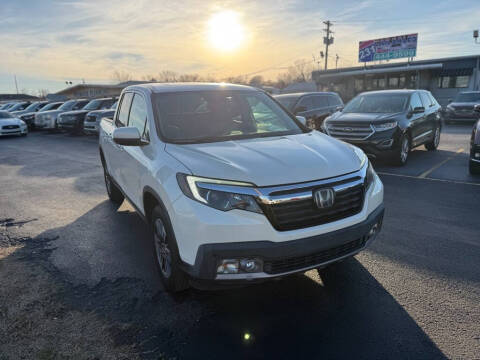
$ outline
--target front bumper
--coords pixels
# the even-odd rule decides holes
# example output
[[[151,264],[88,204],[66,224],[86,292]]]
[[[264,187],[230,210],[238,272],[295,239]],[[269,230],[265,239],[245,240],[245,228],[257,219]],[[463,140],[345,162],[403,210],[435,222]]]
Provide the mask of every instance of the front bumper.
[[[394,129],[380,132],[376,132],[371,136],[364,140],[344,139],[339,139],[361,148],[369,157],[377,158],[381,158],[388,157],[398,152],[400,148],[400,140],[402,132],[399,128]]]
[[[243,281],[255,281],[276,278],[325,266],[356,254],[367,247],[375,238],[381,228],[384,212],[383,203],[367,217],[367,219],[357,224],[328,233],[280,243],[268,241],[261,241],[213,244],[200,245],[194,266],[184,264],[183,269],[193,278],[199,280],[213,280],[231,283],[236,283]],[[225,274],[215,274],[219,261],[223,259],[242,258],[242,257],[263,259],[263,271],[255,273]],[[375,226],[376,232],[370,236],[369,233]]]
[[[460,122],[465,121],[471,122],[469,121],[475,121],[479,119],[479,113],[472,110],[467,110],[469,111],[446,111],[444,115],[444,120],[447,121],[452,121],[452,122],[456,121]]]
[[[0,136],[7,136],[20,135],[24,135],[28,133],[28,127],[26,126],[21,126],[20,128],[14,129],[0,129]]]
[[[85,122],[84,125],[84,131],[88,133],[99,133],[99,122]]]
[[[285,249],[285,253],[274,253],[280,257],[286,257],[292,255],[292,250],[284,244],[293,244],[302,239],[318,239],[302,246],[300,241],[295,247],[299,246],[308,252],[315,252],[318,248],[308,248],[307,245],[311,245],[324,239],[339,231],[353,227],[359,229],[360,224],[366,222],[377,209],[383,209],[383,184],[376,174],[374,180],[365,193],[362,210],[354,215],[319,225],[284,231],[277,231],[265,215],[241,210],[233,210],[224,212],[208,207],[181,194],[167,208],[174,231],[180,257],[184,265],[184,270],[194,278],[209,280],[218,280],[212,270],[212,255],[216,258],[216,251],[226,249],[237,249],[238,244],[241,249],[254,250],[266,244],[267,254],[274,249]],[[354,238],[347,237],[339,238],[343,245],[362,238],[365,234],[358,232]],[[352,253],[360,251],[363,245],[353,247]],[[321,266],[323,260],[316,263],[314,267]],[[336,261],[344,255],[339,255],[332,260]],[[250,252],[248,256],[256,256],[256,252]],[[293,272],[304,271],[295,268]],[[275,273],[275,277],[283,276]]]

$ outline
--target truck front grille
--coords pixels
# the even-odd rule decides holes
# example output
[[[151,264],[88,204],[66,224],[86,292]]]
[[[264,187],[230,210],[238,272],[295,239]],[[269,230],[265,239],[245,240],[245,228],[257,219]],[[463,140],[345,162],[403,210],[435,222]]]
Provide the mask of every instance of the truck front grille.
[[[374,131],[370,124],[352,123],[335,123],[333,124],[328,124],[327,129],[328,134],[333,137],[348,140],[363,140],[369,137]]]
[[[297,229],[320,225],[346,218],[357,214],[362,210],[364,201],[364,184],[355,177],[346,181],[328,183],[319,187],[297,189],[302,193],[311,192],[312,196],[300,199],[295,199],[295,193],[291,193],[292,200],[268,204],[261,204],[266,215],[275,229],[280,231],[284,231]],[[322,188],[331,188],[335,189],[335,185],[342,185],[342,190],[335,190],[335,198],[333,206],[326,208],[319,208],[316,204],[313,197],[313,191]],[[348,186],[351,181],[352,186]]]
[[[354,252],[361,249],[365,246],[366,239],[363,236],[362,238],[349,242],[339,246],[308,255],[286,258],[264,262],[264,272],[268,274],[279,274],[311,267],[336,259]]]
[[[2,129],[7,130],[19,129],[21,127],[18,125],[6,125],[2,127]]]

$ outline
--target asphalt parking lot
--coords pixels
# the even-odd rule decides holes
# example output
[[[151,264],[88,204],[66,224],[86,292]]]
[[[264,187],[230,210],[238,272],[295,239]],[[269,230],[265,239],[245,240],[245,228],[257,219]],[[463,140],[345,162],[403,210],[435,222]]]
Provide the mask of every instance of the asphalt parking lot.
[[[10,237],[51,239],[44,245],[50,250],[43,263],[66,290],[55,299],[67,308],[92,313],[112,324],[129,324],[128,331],[115,330],[118,344],[131,343],[137,344],[142,357],[192,358],[197,357],[228,358],[363,358],[480,359],[480,178],[468,175],[468,158],[470,125],[444,127],[438,152],[428,152],[421,148],[413,151],[406,167],[399,168],[380,163],[374,164],[384,183],[386,212],[382,234],[368,250],[319,274],[315,271],[260,285],[212,292],[188,291],[175,297],[164,294],[156,274],[146,227],[127,202],[118,209],[107,200],[96,138],[34,132],[25,138],[0,138],[0,216]]]

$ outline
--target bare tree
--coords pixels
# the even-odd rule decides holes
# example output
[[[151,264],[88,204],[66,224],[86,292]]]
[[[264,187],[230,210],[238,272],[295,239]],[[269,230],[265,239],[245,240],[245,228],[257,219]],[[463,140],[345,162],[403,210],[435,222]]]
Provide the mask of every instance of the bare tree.
[[[260,75],[256,75],[249,79],[249,85],[257,87],[262,86],[265,82],[263,78],[264,77]]]
[[[158,81],[161,82],[177,82],[178,76],[176,72],[168,70],[164,70],[160,72],[158,76]]]
[[[37,92],[37,96],[41,98],[46,98],[46,96],[51,92],[47,89],[38,89]]]
[[[143,76],[142,75],[142,80],[145,81],[154,82],[158,81],[156,77],[152,75],[148,74]]]
[[[178,77],[178,78],[180,82],[202,82],[203,80],[204,79],[199,76],[201,75],[195,74],[183,74]]]
[[[119,82],[125,82],[133,80],[132,75],[122,70],[120,72],[119,70],[115,70],[112,75],[112,79]]]
[[[314,69],[313,63],[310,61],[301,60],[297,60],[292,66],[288,67],[287,72],[281,73],[277,76],[277,81],[276,85],[280,88],[284,88],[290,84],[297,82],[308,82],[312,80],[311,74]]]

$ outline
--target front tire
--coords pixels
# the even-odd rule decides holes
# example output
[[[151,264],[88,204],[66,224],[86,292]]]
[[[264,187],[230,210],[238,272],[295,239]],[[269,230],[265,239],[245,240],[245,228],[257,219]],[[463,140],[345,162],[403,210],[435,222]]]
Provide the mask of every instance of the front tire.
[[[411,148],[410,139],[408,135],[409,134],[403,134],[400,140],[400,147],[397,152],[393,157],[393,163],[396,165],[400,166],[404,166],[407,162],[409,154]]]
[[[189,281],[187,275],[181,270],[180,266],[181,262],[172,227],[168,217],[161,206],[156,206],[153,210],[151,218],[151,222],[153,238],[152,240],[157,268],[164,286],[167,292],[174,293],[187,289],[189,286]]]
[[[469,173],[472,175],[479,175],[480,173],[480,164],[474,162],[470,160],[469,163]]]
[[[435,151],[438,147],[440,140],[440,127],[437,126],[435,129],[434,137],[431,142],[429,142],[425,144],[425,148],[430,151]]]
[[[120,190],[114,183],[111,178],[111,177],[108,172],[105,165],[103,166],[104,172],[104,177],[107,193],[110,200],[116,204],[120,205],[124,200],[124,196],[122,192]]]

